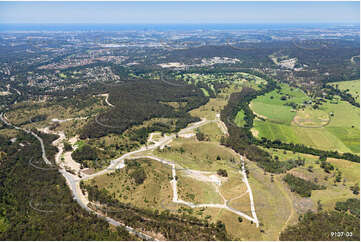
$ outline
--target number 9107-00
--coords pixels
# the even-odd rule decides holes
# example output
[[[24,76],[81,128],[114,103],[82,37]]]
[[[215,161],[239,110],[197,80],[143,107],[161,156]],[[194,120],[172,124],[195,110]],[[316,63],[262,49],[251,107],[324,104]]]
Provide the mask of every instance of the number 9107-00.
[[[352,232],[331,232],[331,237],[345,237],[343,236],[348,237],[352,237]]]

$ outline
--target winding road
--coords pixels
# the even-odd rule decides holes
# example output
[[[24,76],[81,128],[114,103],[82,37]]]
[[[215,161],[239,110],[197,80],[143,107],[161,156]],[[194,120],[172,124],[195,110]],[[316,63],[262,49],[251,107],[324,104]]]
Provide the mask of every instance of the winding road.
[[[140,232],[135,229],[117,221],[109,217],[103,215],[91,209],[87,206],[89,202],[82,192],[80,188],[80,179],[76,176],[68,172],[61,166],[60,159],[61,154],[63,151],[61,147],[56,155],[56,162],[59,166],[58,167],[58,171],[63,175],[66,180],[66,182],[70,189],[73,195],[73,198],[77,201],[79,205],[87,211],[91,213],[95,213],[99,217],[103,218],[109,223],[115,226],[122,226],[129,232],[145,240],[157,240],[152,237],[144,233]],[[1,112],[0,118],[4,123],[18,130],[21,130],[27,133],[32,135],[38,139],[41,145],[42,153],[42,157],[45,163],[49,165],[53,164],[47,159],[44,144],[42,139],[37,135],[33,132],[19,127],[12,124],[8,121],[5,114]],[[52,143],[57,143],[62,144],[62,140],[65,140],[65,135],[60,135],[60,137]],[[47,128],[42,131],[50,133],[54,133]]]
[[[51,131],[47,128],[41,130],[46,133],[58,134],[59,138],[52,143],[57,146],[59,150],[55,157],[59,172],[63,175],[72,193],[74,198],[82,208],[89,212],[92,212],[103,218],[111,224],[115,226],[123,226],[130,232],[145,240],[156,240],[152,237],[139,231],[102,214],[88,207],[89,202],[86,196],[82,192],[80,188],[80,181],[91,179],[97,176],[112,172],[125,166],[124,161],[127,157],[132,159],[140,157],[132,157],[133,155],[147,151],[153,150],[159,147],[163,147],[177,137],[177,134],[180,135],[212,122],[216,122],[222,126],[220,119],[212,120],[201,119],[201,121],[194,123],[183,129],[176,134],[173,134],[163,137],[157,142],[151,145],[146,145],[141,147],[137,150],[127,153],[111,161],[110,165],[105,169],[90,175],[81,173],[81,178],[66,171],[61,162],[61,155],[63,151],[63,141],[65,137],[64,133]],[[171,182],[173,190],[173,197],[172,201],[175,203],[183,204],[190,207],[213,207],[226,209],[255,223],[258,228],[259,222],[256,215],[253,198],[252,191],[247,178],[244,165],[244,160],[242,156],[240,156],[242,163],[242,168],[239,172],[243,175],[242,181],[247,185],[247,192],[250,198],[252,217],[241,212],[229,206],[228,201],[224,199],[224,204],[195,204],[178,199],[176,173],[176,164],[153,156],[140,156],[155,160],[171,166],[172,168],[172,178]],[[36,133],[11,124],[7,119],[5,113],[0,113],[0,119],[9,126],[32,135],[38,139],[41,145],[43,159],[46,164],[51,165],[53,164],[47,159],[43,141]]]
[[[137,157],[132,157],[132,159],[145,158],[151,159],[162,163],[168,165],[172,167],[172,177],[173,179],[171,181],[173,193],[173,198],[172,200],[174,203],[183,204],[190,207],[195,208],[206,207],[222,208],[230,211],[236,214],[245,218],[250,221],[254,222],[258,228],[258,220],[254,210],[251,209],[253,217],[248,216],[248,215],[229,206],[228,203],[229,201],[225,199],[221,193],[219,192],[217,188],[216,189],[221,197],[223,198],[224,202],[224,204],[216,204],[212,203],[208,204],[196,204],[182,200],[178,198],[177,186],[176,173],[175,163],[153,156],[141,156]],[[247,193],[249,193],[253,200],[252,192],[248,183],[246,173],[244,169],[244,164],[242,167],[242,171],[239,172],[243,175],[243,177],[242,181],[246,183],[247,189]],[[184,169],[186,171],[189,170],[181,167],[180,168],[180,169]]]
[[[100,94],[99,96],[101,96],[105,97],[105,101],[108,106],[113,107],[115,106],[109,102],[108,97],[109,99],[109,94],[107,93],[104,94]]]
[[[46,156],[45,147],[43,141],[37,134],[32,131],[15,126],[8,122],[5,114],[3,113],[0,114],[0,119],[6,124],[9,126],[11,126],[18,130],[21,130],[27,133],[32,135],[38,139],[41,145],[42,153],[42,157],[44,161],[47,165],[51,165],[52,163],[48,160]]]

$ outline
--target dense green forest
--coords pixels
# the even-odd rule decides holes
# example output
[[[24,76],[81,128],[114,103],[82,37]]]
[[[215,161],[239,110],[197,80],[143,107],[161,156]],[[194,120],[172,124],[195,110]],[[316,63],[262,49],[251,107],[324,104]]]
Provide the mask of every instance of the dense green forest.
[[[280,235],[280,240],[285,241],[328,241],[332,240],[341,241],[360,241],[360,224],[359,213],[355,216],[341,210],[341,212],[337,211],[322,211],[315,213],[309,211],[299,217],[299,221],[296,225],[288,226]],[[357,201],[347,202],[347,204],[352,203],[355,209],[358,204],[358,210],[360,203],[359,199],[357,205]],[[340,211],[339,206],[336,205],[336,209]]]
[[[179,129],[174,129],[168,124],[157,122],[156,122],[151,125],[146,127],[143,127],[135,130],[131,135],[130,139],[133,141],[137,141],[141,144],[145,144],[147,140],[148,136],[148,134],[156,131],[160,131],[162,134],[163,135],[165,133],[170,133]]]
[[[103,136],[109,133],[115,133],[120,134],[128,128],[134,125],[140,124],[144,121],[154,118],[176,118],[176,131],[184,127],[191,122],[199,121],[199,118],[193,117],[187,112],[208,102],[208,99],[199,88],[189,85],[178,87],[169,84],[158,80],[137,80],[109,88],[109,102],[114,105],[110,110],[99,115],[89,122],[81,132],[81,138],[95,138]],[[166,102],[170,102],[185,103],[177,109],[169,105],[167,105]]]
[[[84,144],[84,145],[74,151],[71,155],[73,159],[77,162],[86,166],[87,168],[87,163],[84,161],[91,160],[96,160],[98,157],[97,153],[95,148],[87,144]]]
[[[359,199],[351,198],[352,199],[348,199],[344,202],[336,202],[335,209],[339,211],[348,212],[348,211],[353,215],[357,217],[360,217],[360,201]]]
[[[71,193],[66,184],[64,179],[56,169],[38,169],[28,163],[31,160],[33,164],[39,167],[47,168],[42,161],[40,143],[32,136],[19,131],[15,143],[11,143],[6,136],[0,136],[0,240],[134,240],[138,238],[130,234],[123,228],[111,229],[108,223],[102,219],[90,214],[81,208],[73,199]],[[42,134],[46,147],[50,146],[51,136],[46,139],[47,135]],[[24,147],[20,146],[20,142],[26,145]]]
[[[125,160],[126,167],[125,170],[128,175],[132,178],[137,185],[143,184],[143,183],[147,177],[147,176],[144,169],[138,161],[134,160]]]
[[[290,174],[288,174],[282,179],[289,185],[291,192],[295,192],[297,193],[303,197],[310,197],[311,195],[312,190],[321,190],[326,189],[326,187],[318,185],[314,183],[292,175]]]

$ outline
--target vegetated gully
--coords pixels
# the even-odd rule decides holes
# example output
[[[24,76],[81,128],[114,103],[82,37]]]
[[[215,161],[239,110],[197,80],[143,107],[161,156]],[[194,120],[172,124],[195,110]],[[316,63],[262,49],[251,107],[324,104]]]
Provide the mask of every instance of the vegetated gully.
[[[89,201],[82,192],[80,188],[80,181],[94,178],[94,177],[108,173],[124,167],[124,161],[126,158],[134,159],[143,157],[152,159],[172,167],[172,175],[173,179],[171,181],[173,192],[173,202],[192,207],[213,207],[226,209],[255,223],[258,228],[260,222],[258,221],[254,205],[253,194],[246,175],[244,164],[244,158],[240,156],[242,163],[240,173],[243,177],[242,180],[246,185],[250,200],[252,217],[249,216],[229,206],[227,201],[224,198],[224,204],[195,204],[178,199],[176,173],[176,164],[153,156],[149,156],[131,157],[131,156],[141,152],[154,150],[159,147],[163,147],[177,137],[177,134],[173,134],[163,137],[157,142],[151,145],[146,145],[141,147],[137,150],[127,153],[116,159],[112,160],[109,166],[105,169],[96,173],[89,175],[83,173],[81,178],[65,170],[60,161],[61,154],[63,153],[63,146],[62,142],[65,138],[64,132],[53,132],[48,129],[50,128],[45,128],[42,132],[56,134],[60,136],[57,140],[55,140],[52,144],[58,147],[58,152],[55,157],[56,164],[58,165],[58,170],[64,177],[72,193],[74,198],[80,206],[89,212],[92,212],[105,219],[106,221],[115,226],[123,226],[130,232],[145,240],[154,240],[154,238],[148,235],[115,220],[89,208],[88,205]],[[35,133],[29,130],[11,124],[7,119],[5,114],[1,112],[0,118],[4,123],[18,130],[21,130],[36,137],[40,141],[42,152],[42,158],[47,165],[52,165],[50,161],[47,158],[44,144],[42,138]],[[218,125],[224,127],[219,119],[211,120],[202,119],[200,122],[194,123],[178,132],[180,134],[185,133],[212,122],[217,122]]]

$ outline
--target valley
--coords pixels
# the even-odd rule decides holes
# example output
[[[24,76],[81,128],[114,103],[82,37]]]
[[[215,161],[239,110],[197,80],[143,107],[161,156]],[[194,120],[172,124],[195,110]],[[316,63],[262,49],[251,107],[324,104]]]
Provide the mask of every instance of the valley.
[[[50,32],[0,32],[0,72],[0,185],[0,238],[4,240],[141,240],[203,241],[214,240],[258,241],[299,240],[302,233],[306,240],[335,240],[331,233],[340,230],[350,233],[349,240],[359,241],[360,163],[359,51],[359,30],[351,26],[310,27],[300,26],[296,32],[293,26],[270,28],[250,26],[236,31],[186,29],[172,30],[165,26],[163,30],[81,31],[56,33]]]

